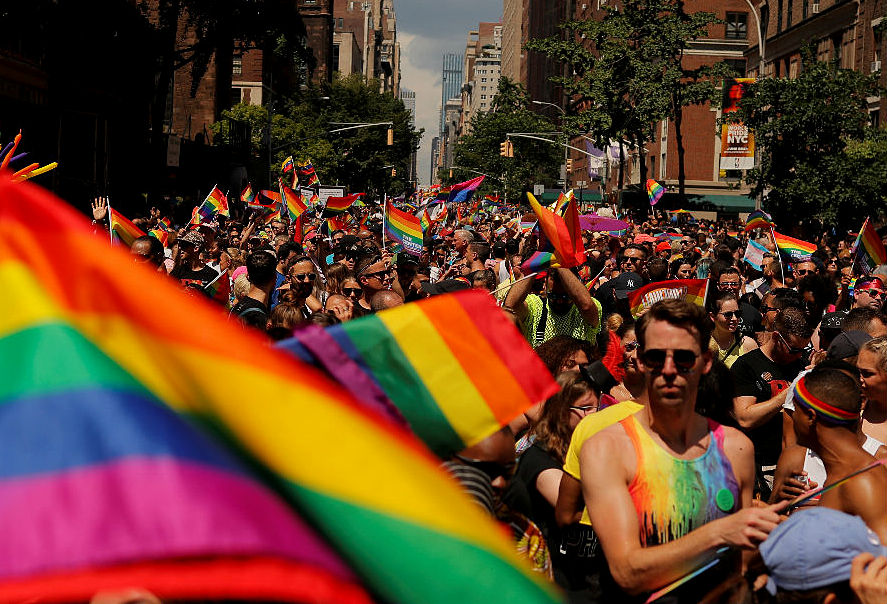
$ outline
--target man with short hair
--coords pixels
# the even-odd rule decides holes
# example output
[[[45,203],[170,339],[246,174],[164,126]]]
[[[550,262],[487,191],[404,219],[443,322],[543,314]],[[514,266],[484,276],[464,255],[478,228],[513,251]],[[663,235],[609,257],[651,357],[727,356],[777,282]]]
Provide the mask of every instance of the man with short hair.
[[[272,309],[277,305],[280,292],[279,288],[286,282],[289,269],[294,259],[300,256],[304,255],[300,245],[294,242],[285,242],[278,247],[277,254],[276,277],[275,288],[272,293],[271,304]]]
[[[887,297],[887,290],[882,280],[878,276],[872,275],[858,278],[854,287],[854,296],[852,308],[863,308],[868,307],[877,310],[881,310]]]
[[[779,522],[777,506],[751,507],[754,470],[751,442],[740,432],[702,417],[694,411],[701,377],[711,369],[710,321],[702,308],[682,300],[667,300],[656,303],[638,322],[636,330],[641,351],[639,357],[647,384],[647,406],[591,437],[582,447],[580,461],[582,490],[591,521],[600,540],[615,586],[605,581],[605,601],[645,601],[626,597],[643,595],[685,576],[688,571],[710,561],[722,546],[753,550]],[[696,582],[691,582],[670,595],[677,601],[696,602],[714,585],[720,584],[726,576],[739,571],[737,555],[728,555]]]
[[[156,238],[150,235],[146,235],[136,238],[133,242],[130,249],[130,253],[136,261],[148,264],[160,271],[164,261],[164,245]]]
[[[396,277],[396,273],[393,267],[389,265],[380,254],[363,258],[358,263],[355,270],[357,279],[362,289],[362,293],[354,310],[356,317],[374,313],[370,302],[377,292],[391,289]]]
[[[641,244],[629,243],[621,252],[618,260],[620,268],[624,272],[633,272],[645,278],[648,278],[646,265],[647,251]]]
[[[398,294],[391,290],[382,290],[375,293],[370,300],[370,305],[371,309],[374,313],[405,304],[403,298]]]
[[[175,261],[175,267],[170,274],[174,278],[178,279],[186,287],[202,290],[218,276],[219,272],[206,265],[201,258],[201,253],[204,243],[204,237],[195,230],[191,230],[178,240],[178,255]]]
[[[754,444],[757,479],[756,491],[760,492],[765,500],[769,498],[773,483],[773,475],[782,447],[783,422],[781,413],[789,385],[804,367],[802,357],[812,335],[812,329],[808,326],[804,312],[798,308],[790,307],[778,312],[773,324],[772,334],[760,347],[741,356],[735,361],[731,369],[735,382],[736,395],[733,401],[733,414],[739,425],[751,439]]]
[[[811,259],[807,259],[793,264],[793,271],[798,281],[809,275],[819,275],[819,270],[815,262]]]

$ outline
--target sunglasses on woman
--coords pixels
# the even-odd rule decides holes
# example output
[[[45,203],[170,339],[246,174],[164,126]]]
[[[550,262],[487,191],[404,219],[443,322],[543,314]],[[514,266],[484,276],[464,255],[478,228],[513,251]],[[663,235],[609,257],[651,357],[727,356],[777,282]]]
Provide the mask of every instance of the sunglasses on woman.
[[[725,312],[721,312],[719,313],[727,319],[730,320],[734,318],[740,318],[740,312],[738,311],[727,311]]]
[[[350,288],[344,287],[343,286],[342,291],[345,296],[349,296],[361,293],[361,288]]]
[[[645,366],[655,371],[661,371],[664,367],[669,354],[670,353],[678,372],[684,374],[691,372],[699,356],[698,354],[691,350],[683,349],[646,349],[639,354]]]

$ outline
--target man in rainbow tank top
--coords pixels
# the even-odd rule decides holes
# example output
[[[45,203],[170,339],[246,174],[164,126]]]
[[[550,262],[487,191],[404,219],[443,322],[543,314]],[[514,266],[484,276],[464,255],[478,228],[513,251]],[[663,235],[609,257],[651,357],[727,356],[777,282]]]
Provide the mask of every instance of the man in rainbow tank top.
[[[658,302],[640,319],[636,331],[640,347],[639,360],[647,381],[648,404],[641,410],[590,438],[580,452],[582,493],[612,576],[606,601],[616,601],[617,593],[641,596],[640,600],[721,556],[711,569],[657,601],[697,602],[728,575],[738,572],[739,550],[753,550],[781,520],[778,513],[786,504],[751,508],[755,468],[753,445],[743,433],[702,417],[694,411],[700,377],[710,369],[712,361],[709,346],[711,328],[702,308],[679,299]],[[621,595],[619,602],[634,601]]]

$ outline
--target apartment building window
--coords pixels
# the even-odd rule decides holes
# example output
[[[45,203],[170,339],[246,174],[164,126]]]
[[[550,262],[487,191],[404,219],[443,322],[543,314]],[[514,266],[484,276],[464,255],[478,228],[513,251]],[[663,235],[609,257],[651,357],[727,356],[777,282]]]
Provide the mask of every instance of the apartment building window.
[[[242,57],[234,57],[232,61],[232,75],[242,75]]]
[[[482,78],[481,79],[482,82],[486,82],[487,80],[488,79],[484,77]]]
[[[231,87],[231,100],[232,104],[238,104],[242,102],[242,89],[238,87]]]
[[[725,38],[741,40],[747,39],[748,35],[747,27],[748,17],[748,13],[728,12],[726,14],[726,19]]]
[[[338,20],[337,25],[338,29],[343,29],[344,25],[344,20],[341,16]]]
[[[776,28],[778,34],[782,31],[783,19],[783,0],[778,0],[777,7],[778,12],[777,15],[777,23]]]
[[[487,98],[487,95],[481,95],[481,99],[484,100]]]
[[[786,28],[790,28],[792,24],[793,18],[792,14],[793,10],[793,0],[788,0],[787,6],[786,21]]]
[[[809,12],[809,0],[803,0],[802,5],[802,20],[806,20],[808,18]]]

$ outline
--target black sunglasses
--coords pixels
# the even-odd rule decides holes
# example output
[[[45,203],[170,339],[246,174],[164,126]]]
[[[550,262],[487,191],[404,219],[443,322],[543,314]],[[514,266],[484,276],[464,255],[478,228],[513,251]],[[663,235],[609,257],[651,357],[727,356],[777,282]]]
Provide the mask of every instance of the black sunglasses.
[[[291,275],[292,279],[298,281],[305,281],[310,282],[315,280],[318,274],[315,273],[306,273],[302,274],[297,274]]]
[[[723,315],[726,319],[738,318],[741,316],[739,311],[729,311],[725,312],[720,312],[719,314]]]
[[[362,291],[361,288],[344,288],[343,286],[342,290],[343,294],[347,296],[350,296],[354,294],[358,294]]]
[[[643,361],[644,365],[655,371],[661,371],[665,365],[669,352],[671,352],[674,363],[679,373],[685,374],[690,372],[694,367],[699,355],[692,350],[682,349],[646,349],[640,353],[640,357]]]
[[[788,339],[784,335],[777,331],[775,333],[779,336],[782,341],[784,346],[789,354],[796,355],[802,354],[805,348],[801,347],[794,347],[789,344]]]
[[[465,465],[475,468],[483,472],[493,481],[499,477],[510,478],[514,471],[517,462],[512,462],[505,464],[497,462],[480,460],[469,458],[456,454],[455,457]]]

